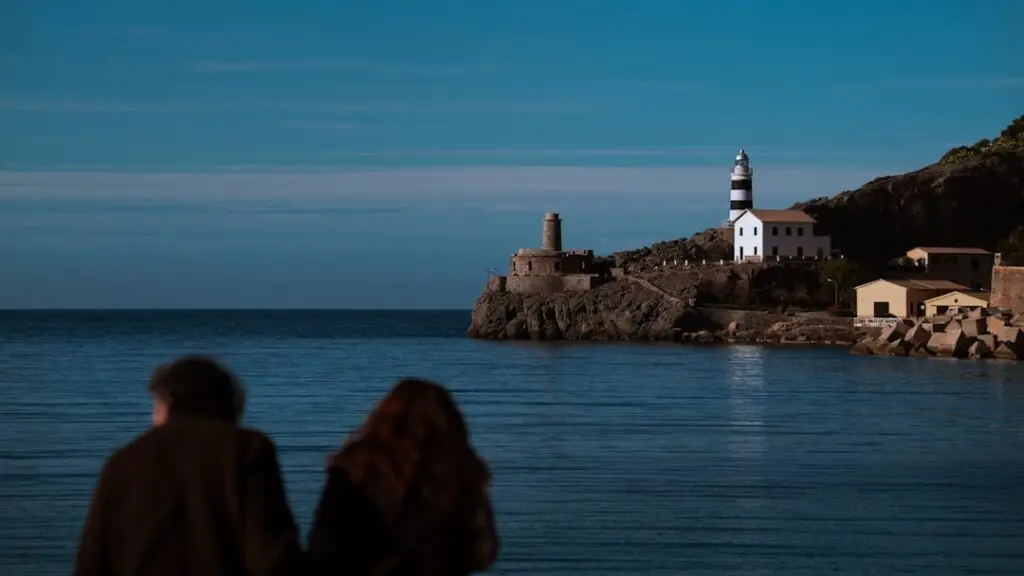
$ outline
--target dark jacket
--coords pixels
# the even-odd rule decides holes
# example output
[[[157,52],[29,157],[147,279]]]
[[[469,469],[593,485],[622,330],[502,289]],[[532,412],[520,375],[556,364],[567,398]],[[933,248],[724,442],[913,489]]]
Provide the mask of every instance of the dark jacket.
[[[74,574],[78,576],[247,575],[293,575],[301,556],[296,527],[287,501],[274,443],[264,434],[219,421],[204,418],[172,417],[164,426],[155,427],[115,453],[101,471],[79,545]]]
[[[475,521],[468,526],[453,526],[449,528],[418,526],[416,532],[423,534],[434,528],[436,532],[425,547],[427,554],[422,554],[410,546],[409,539],[388,526],[378,509],[365,492],[351,482],[346,473],[336,468],[331,468],[316,513],[313,525],[308,537],[307,565],[313,575],[382,576],[463,576],[486,570],[496,560],[499,544],[489,498],[486,493],[481,494]],[[407,517],[400,524],[408,527],[416,524],[416,518]]]

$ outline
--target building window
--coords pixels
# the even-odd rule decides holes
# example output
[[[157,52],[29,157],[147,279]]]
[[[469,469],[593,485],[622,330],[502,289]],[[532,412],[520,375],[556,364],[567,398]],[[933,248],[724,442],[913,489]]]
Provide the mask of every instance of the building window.
[[[758,227],[755,226],[753,229],[753,235],[756,236],[758,235]]]
[[[797,235],[802,237],[804,234],[804,228],[802,227],[797,227]]]
[[[978,258],[972,258],[971,261],[971,270],[976,272],[980,270],[980,263]]]
[[[785,234],[786,236],[790,236],[792,235],[792,231],[791,227],[786,227],[785,230]]]
[[[778,256],[778,248],[777,246],[773,246],[772,249],[772,256]]]
[[[778,228],[777,226],[773,226],[772,230],[772,234],[773,236],[777,236],[778,234]]]
[[[804,256],[804,250],[802,246],[798,247],[797,248],[797,257],[799,258],[803,258]]]
[[[528,268],[527,266],[528,271],[532,271],[532,261],[528,261]]]
[[[739,256],[741,260],[744,258],[744,249],[741,245],[739,248]]]
[[[755,245],[753,248],[753,255],[758,255],[758,249]]]
[[[739,227],[739,236],[743,236],[743,228],[741,227]]]

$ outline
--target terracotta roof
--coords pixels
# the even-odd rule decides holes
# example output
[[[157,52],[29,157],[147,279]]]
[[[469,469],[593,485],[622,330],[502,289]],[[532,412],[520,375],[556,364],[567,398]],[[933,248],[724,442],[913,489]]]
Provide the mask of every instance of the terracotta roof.
[[[956,290],[952,292],[940,295],[927,300],[924,302],[929,302],[950,296],[952,294],[958,294],[981,300],[985,302],[990,302],[991,296],[991,292],[963,291]]]
[[[968,290],[968,287],[946,280],[903,279],[881,279],[874,282],[883,281],[909,289],[924,290],[935,290],[964,291]]]
[[[972,247],[916,247],[911,250],[920,250],[927,253],[938,254],[991,254],[991,252],[980,248]]]
[[[808,223],[813,224],[817,222],[814,219],[801,210],[784,210],[762,209],[749,209],[747,211],[763,222],[784,223]]]

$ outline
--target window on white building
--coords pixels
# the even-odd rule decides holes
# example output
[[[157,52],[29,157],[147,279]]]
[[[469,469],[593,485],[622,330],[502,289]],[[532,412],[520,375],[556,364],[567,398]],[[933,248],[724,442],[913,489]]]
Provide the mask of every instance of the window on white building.
[[[777,226],[774,226],[772,229],[772,234],[773,236],[777,236],[779,232]]]
[[[792,234],[792,228],[790,227],[786,227],[785,230],[785,235],[787,236],[791,236]]]
[[[755,226],[753,229],[753,235],[756,236],[758,235],[758,227]]]
[[[797,235],[802,237],[804,234],[804,228],[802,227],[797,227]]]
[[[743,236],[743,229],[741,226],[739,229],[739,236]]]

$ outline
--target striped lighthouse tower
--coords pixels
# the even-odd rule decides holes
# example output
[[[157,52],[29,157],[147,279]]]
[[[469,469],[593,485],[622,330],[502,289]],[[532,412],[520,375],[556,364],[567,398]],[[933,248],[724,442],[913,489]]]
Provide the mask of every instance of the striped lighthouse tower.
[[[730,202],[729,223],[733,222],[746,210],[753,208],[752,180],[753,172],[747,155],[742,148],[735,159],[734,166],[731,173],[731,183]]]

